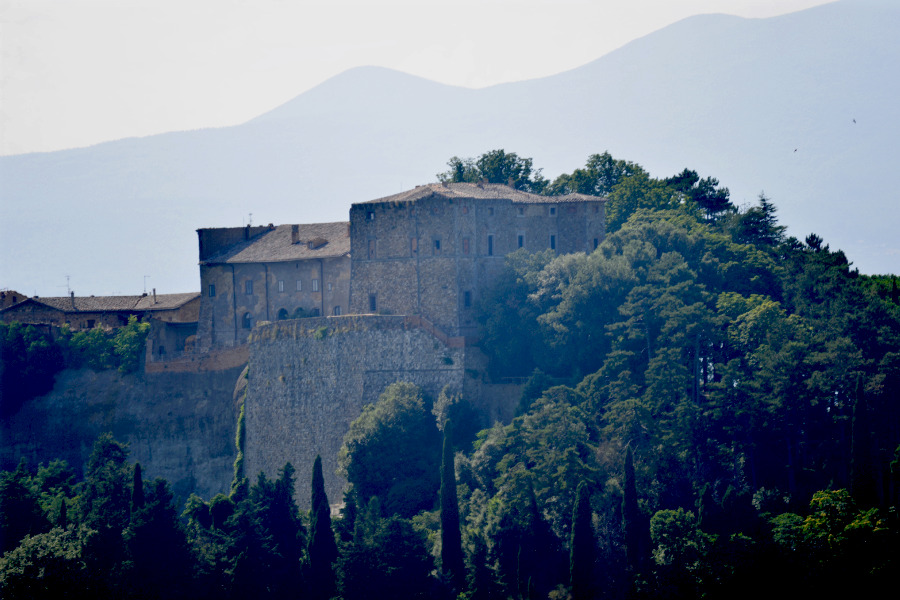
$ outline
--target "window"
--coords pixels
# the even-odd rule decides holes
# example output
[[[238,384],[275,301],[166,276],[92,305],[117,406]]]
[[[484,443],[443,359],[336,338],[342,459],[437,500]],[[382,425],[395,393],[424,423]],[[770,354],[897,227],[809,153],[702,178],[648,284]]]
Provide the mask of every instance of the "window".
[[[88,319],[87,322],[87,328],[89,329],[93,329],[95,326],[96,321],[92,319]]]
[[[216,293],[216,291],[215,284],[209,284],[208,289],[208,296],[211,297],[215,297]]]
[[[245,281],[245,294],[248,295],[252,295],[253,293],[253,282],[252,280],[249,280]]]
[[[314,292],[318,292],[319,290],[319,280],[317,279],[312,279],[312,291]]]
[[[556,215],[556,207],[550,207],[549,209],[549,213],[551,216]]]
[[[593,212],[595,213],[599,213],[599,205],[596,205],[596,203],[593,207]]]
[[[494,254],[494,236],[492,235],[488,235],[487,238],[487,255],[489,256],[493,256]]]
[[[555,251],[556,247],[556,235],[551,233],[550,238],[550,249]]]
[[[282,308],[278,311],[277,315],[277,319],[280,320],[284,320],[288,319],[288,311],[284,308]]]
[[[525,208],[523,207],[519,207],[517,213],[518,211],[518,216],[524,216],[525,214]]]
[[[285,287],[285,283],[283,280],[279,280],[277,286],[278,284],[278,292],[282,292],[283,294]]]
[[[517,248],[523,248],[525,244],[524,241],[525,238],[524,234],[518,234],[517,237]]]
[[[468,237],[464,237],[463,239],[462,237],[462,253],[465,254],[469,254],[470,250],[470,240]]]
[[[245,329],[251,329],[252,325],[252,318],[250,312],[245,312],[242,318],[242,327]]]
[[[341,308],[339,305],[335,305],[333,309],[333,315],[336,316],[340,316],[341,314]]]
[[[412,237],[414,238],[410,238],[410,247],[412,255],[417,253],[417,238]]]
[[[376,255],[376,239],[368,239],[368,259],[375,259]]]
[[[488,210],[488,215],[490,216],[494,216],[494,209],[493,207],[489,207]]]
[[[437,255],[441,254],[441,240],[438,238],[433,240],[433,255]]]
[[[593,238],[593,249],[597,249],[599,245],[599,238]]]
[[[369,312],[374,314],[377,310],[377,299],[376,294],[369,294]]]
[[[375,212],[373,211],[367,211],[366,215],[366,219],[369,220],[374,220],[375,218]]]
[[[328,291],[332,291],[333,290],[333,286],[332,282],[328,282],[327,285],[327,289]]]
[[[464,291],[463,296],[463,303],[465,308],[470,308],[472,304],[472,296],[471,291],[466,290],[468,291]]]
[[[298,279],[296,281],[296,291],[302,291],[302,280]]]

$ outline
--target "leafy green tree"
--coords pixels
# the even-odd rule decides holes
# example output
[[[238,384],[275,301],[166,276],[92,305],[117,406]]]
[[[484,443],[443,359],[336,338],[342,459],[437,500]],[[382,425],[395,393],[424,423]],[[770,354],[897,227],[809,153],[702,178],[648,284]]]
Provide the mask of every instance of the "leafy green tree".
[[[136,316],[131,315],[126,326],[119,328],[114,335],[112,342],[118,365],[119,371],[123,373],[133,373],[139,369],[145,348],[146,339],[150,329],[150,324],[140,322]]]
[[[571,539],[570,546],[570,581],[573,600],[588,600],[595,596],[594,583],[594,571],[596,556],[596,544],[594,538],[592,523],[592,513],[590,503],[590,490],[587,484],[583,483],[578,486],[576,505],[573,510]]]
[[[603,153],[589,156],[583,169],[576,169],[570,174],[562,174],[553,181],[548,188],[547,193],[551,195],[560,195],[576,193],[599,196],[607,196],[624,179],[644,171],[638,164],[627,161],[614,159],[607,151]]]
[[[0,419],[5,419],[16,413],[26,402],[51,390],[57,373],[64,367],[64,361],[61,349],[49,336],[33,326],[15,323],[0,323]]]
[[[475,159],[462,159],[454,156],[448,162],[449,171],[437,174],[439,181],[455,183],[460,182],[468,182],[472,183],[485,180],[489,183],[502,184],[534,193],[541,193],[547,184],[541,175],[540,169],[533,170],[533,159],[520,157],[514,152],[507,153],[502,148],[486,152]]]
[[[55,600],[61,598],[81,598],[94,596],[98,591],[93,585],[82,556],[83,550],[80,532],[72,529],[53,528],[48,532],[26,537],[20,545],[0,557],[0,597],[12,599],[25,598],[36,600]]]
[[[332,597],[336,591],[336,580],[334,570],[334,564],[339,556],[331,524],[330,508],[325,490],[321,459],[318,454],[313,464],[311,491],[310,531],[307,552],[309,564],[309,574],[307,581],[310,598],[326,600]]]
[[[134,513],[143,507],[145,503],[144,489],[140,463],[136,463],[134,467],[132,488],[131,507],[131,512]]]
[[[410,517],[421,510],[433,508],[440,482],[439,471],[441,446],[439,432],[420,389],[411,383],[395,383],[388,386],[377,402],[364,408],[363,412],[350,426],[339,455],[339,466],[364,504],[374,495],[381,499],[385,513]]]
[[[23,458],[14,472],[0,472],[0,554],[14,549],[25,536],[43,533],[50,529],[50,524],[45,515],[40,503],[40,498],[31,488],[31,479],[26,468],[26,464]]]
[[[443,574],[449,578],[456,590],[462,590],[465,578],[465,571],[461,537],[457,494],[454,452],[452,442],[452,421],[448,421],[444,426],[444,434],[441,473],[440,504],[441,518],[441,566]]]

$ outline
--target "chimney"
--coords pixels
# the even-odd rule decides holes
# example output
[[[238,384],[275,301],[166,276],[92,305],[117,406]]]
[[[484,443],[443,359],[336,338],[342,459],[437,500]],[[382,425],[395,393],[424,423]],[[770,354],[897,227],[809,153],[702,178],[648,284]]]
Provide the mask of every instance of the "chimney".
[[[293,245],[299,243],[299,225],[295,224],[291,226],[291,244]]]
[[[153,299],[153,303],[155,304],[157,303],[156,294],[156,289],[154,288],[152,289]]]
[[[73,309],[76,309],[75,300],[75,296],[74,291],[70,291],[71,304]]]
[[[351,232],[350,225],[348,222],[346,230],[346,237],[351,237]]]

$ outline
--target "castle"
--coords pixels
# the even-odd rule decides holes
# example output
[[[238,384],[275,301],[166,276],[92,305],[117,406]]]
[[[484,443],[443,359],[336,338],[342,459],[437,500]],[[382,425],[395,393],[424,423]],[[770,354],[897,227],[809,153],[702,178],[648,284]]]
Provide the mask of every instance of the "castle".
[[[605,236],[605,199],[579,194],[551,197],[532,194],[499,184],[439,183],[419,186],[406,192],[350,206],[350,222],[209,229],[198,229],[202,297],[196,343],[200,350],[244,344],[255,323],[283,320],[300,316],[338,316],[350,314],[419,315],[449,336],[477,337],[474,307],[482,292],[496,279],[506,255],[521,248],[534,252],[548,249],[563,253],[594,250]]]

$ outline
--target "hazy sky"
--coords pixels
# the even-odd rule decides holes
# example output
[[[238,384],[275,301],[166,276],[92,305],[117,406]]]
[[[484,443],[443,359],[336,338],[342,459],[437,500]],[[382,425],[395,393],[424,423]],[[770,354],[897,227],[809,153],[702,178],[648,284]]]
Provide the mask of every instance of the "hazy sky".
[[[553,74],[589,62],[638,37],[694,14],[718,12],[748,17],[767,17],[828,3],[824,0],[405,0],[381,1],[345,0],[0,0],[0,155],[78,147],[124,137],[241,123],[281,104],[342,71],[361,64],[385,66],[450,84],[477,87]]]

